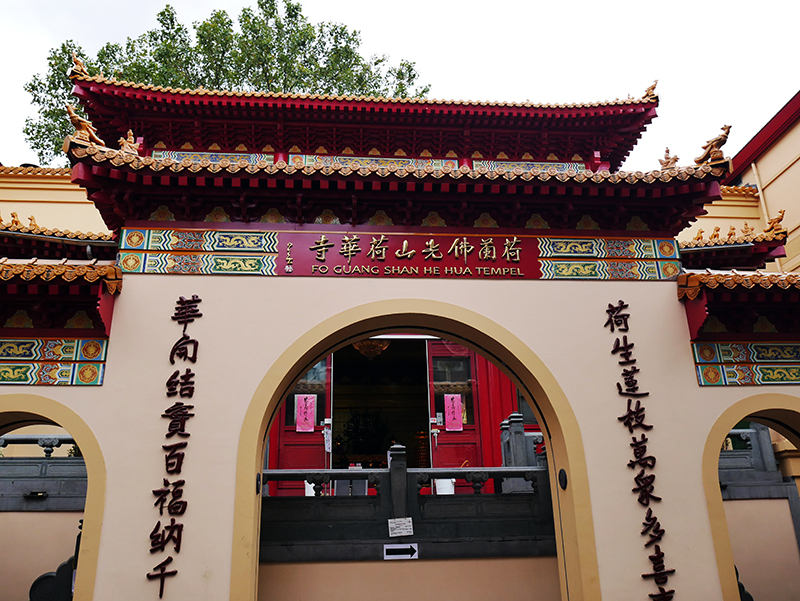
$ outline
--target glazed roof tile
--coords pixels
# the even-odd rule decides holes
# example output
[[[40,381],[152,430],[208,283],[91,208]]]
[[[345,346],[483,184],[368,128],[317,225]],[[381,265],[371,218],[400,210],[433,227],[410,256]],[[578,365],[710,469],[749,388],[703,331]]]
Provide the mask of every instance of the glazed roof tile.
[[[72,232],[69,230],[62,231],[58,229],[52,229],[36,227],[17,226],[0,222],[0,233],[14,233],[40,236],[53,237],[65,239],[93,241],[114,241],[114,234],[98,234],[90,232],[83,233],[82,231]]]
[[[98,75],[91,76],[79,75],[73,72],[70,78],[74,81],[88,82],[138,90],[193,96],[277,99],[309,100],[314,101],[341,101],[398,104],[467,106],[552,109],[573,109],[648,104],[658,105],[658,98],[656,94],[636,99],[632,98],[584,103],[536,103],[526,102],[522,103],[512,102],[431,99],[421,98],[390,98],[371,96],[332,95],[318,94],[211,90],[202,88],[194,89],[172,88],[105,78]]]
[[[783,241],[786,239],[787,232],[785,229],[774,232],[751,234],[728,238],[721,238],[714,240],[699,240],[683,241],[679,242],[681,250],[687,250],[703,248],[723,247],[728,246],[742,244],[762,242]]]
[[[751,289],[756,288],[769,289],[775,287],[782,289],[800,289],[800,274],[788,272],[739,272],[735,270],[723,272],[713,272],[707,269],[706,272],[689,272],[678,275],[678,298],[694,300],[704,288],[713,289],[721,288],[731,289],[740,288]]]
[[[41,175],[62,176],[66,176],[70,175],[71,169],[68,167],[62,168],[40,167],[28,167],[6,166],[0,166],[0,175]]]
[[[9,264],[3,263],[0,267],[0,280],[7,281],[19,278],[26,282],[34,282],[38,281],[58,283],[62,281],[66,283],[78,282],[93,283],[100,281],[105,284],[107,291],[111,294],[118,294],[122,287],[122,273],[120,268],[114,265],[78,265],[56,264],[20,263]]]
[[[440,169],[427,165],[423,168],[372,165],[355,169],[335,163],[331,167],[318,163],[298,168],[283,161],[273,164],[266,161],[259,161],[254,164],[244,160],[234,163],[226,159],[214,164],[207,160],[196,162],[187,159],[176,161],[170,158],[156,159],[96,146],[68,137],[66,142],[71,142],[68,154],[79,161],[88,157],[96,163],[109,163],[116,167],[127,166],[136,171],[145,170],[155,172],[165,171],[197,173],[203,171],[213,174],[220,173],[235,174],[239,172],[252,175],[259,173],[292,175],[298,173],[305,175],[345,176],[354,175],[362,176],[431,178],[474,179],[485,178],[491,180],[502,178],[506,180],[541,181],[588,183],[634,184],[640,182],[647,184],[676,180],[703,179],[708,176],[720,177],[727,171],[723,168],[706,164],[670,169],[665,171],[633,172],[620,171],[613,173],[606,171],[595,172],[570,170],[558,172],[554,169],[525,171],[520,167],[510,170],[500,167],[494,170],[484,166],[474,169],[464,166],[453,168],[446,166]]]
[[[721,193],[726,195],[745,196],[749,197],[758,198],[759,197],[758,188],[751,186],[730,186],[723,185],[721,188]]]

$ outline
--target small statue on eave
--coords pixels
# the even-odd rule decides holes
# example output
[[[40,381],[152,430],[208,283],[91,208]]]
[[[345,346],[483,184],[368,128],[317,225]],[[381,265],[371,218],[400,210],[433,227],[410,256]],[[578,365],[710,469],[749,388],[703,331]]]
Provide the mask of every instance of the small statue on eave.
[[[743,228],[742,229],[742,233],[744,236],[748,236],[754,232],[754,228],[749,226],[747,222],[745,220]]]
[[[736,227],[732,225],[729,230],[727,234],[727,239],[730,240],[734,238],[736,233]]]
[[[16,212],[11,212],[11,219],[12,217],[11,226],[14,227],[22,227],[22,225],[20,221]]]
[[[122,137],[117,141],[120,147],[120,151],[124,153],[138,154],[139,144],[135,142],[134,136],[132,130],[129,129],[127,133],[127,137]]]
[[[724,158],[724,155],[720,148],[727,142],[729,132],[732,126],[725,125],[721,128],[723,133],[710,140],[702,147],[704,151],[702,155],[694,159],[696,164],[708,163],[711,160],[716,160]]]
[[[39,229],[39,227],[33,215],[32,214],[29,218],[29,228],[32,229]]]
[[[719,241],[720,237],[720,228],[719,226],[715,226],[711,235],[709,239],[711,241]]]
[[[73,65],[69,70],[67,74],[68,77],[75,76],[91,77],[84,63],[76,55],[75,51],[72,51],[72,59]]]
[[[781,224],[786,210],[781,209],[776,217],[769,219],[767,227],[764,229],[764,233],[768,233],[771,232],[776,233],[785,230]]]
[[[699,229],[697,234],[694,238],[693,241],[698,242],[702,242],[703,240],[704,229]]]
[[[653,84],[646,89],[642,99],[647,100],[651,100],[657,98],[657,94],[655,92],[656,87],[658,82],[657,78]]]
[[[664,171],[675,167],[680,157],[674,156],[670,156],[670,152],[668,146],[665,151],[664,159],[658,159],[661,166],[661,170]]]
[[[77,114],[72,105],[66,105],[67,111],[71,122],[76,131],[74,137],[74,139],[97,144],[105,147],[105,142],[96,135],[96,129],[91,123],[91,122]]]

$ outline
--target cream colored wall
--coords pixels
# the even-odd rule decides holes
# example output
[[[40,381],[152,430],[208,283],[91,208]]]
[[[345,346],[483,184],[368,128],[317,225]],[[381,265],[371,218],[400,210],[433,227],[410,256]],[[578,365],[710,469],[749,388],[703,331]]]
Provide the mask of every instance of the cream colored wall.
[[[35,579],[44,573],[53,572],[74,553],[79,521],[83,516],[81,512],[0,512],[0,542],[2,546],[2,558],[0,562],[0,598],[4,601],[27,601],[30,587]]]
[[[780,209],[786,209],[786,214],[782,224],[789,232],[786,248],[786,258],[779,261],[781,270],[796,271],[800,266],[800,196],[797,192],[800,187],[800,123],[797,123],[774,144],[765,154],[758,158],[755,170],[750,167],[742,175],[742,182],[759,185],[766,212],[770,217],[774,217]]]
[[[754,599],[776,601],[796,601],[800,596],[800,554],[788,503],[785,499],[731,500],[724,503],[735,563],[739,570],[740,580]]]
[[[58,229],[62,231],[104,233],[110,233],[93,203],[87,200],[85,190],[70,182],[70,175],[14,175],[0,174],[0,215],[4,223],[11,224],[11,212],[16,212],[23,226],[29,226],[29,218],[32,214],[42,229]]]
[[[646,598],[655,588],[639,576],[650,568],[640,531],[644,510],[631,492],[634,474],[626,465],[631,456],[630,436],[616,419],[626,408],[615,387],[621,369],[610,353],[614,337],[604,326],[606,305],[623,298],[630,305],[631,329],[627,338],[634,343],[641,386],[652,393],[646,400],[651,454],[658,456],[656,489],[665,500],[654,508],[667,533],[663,545],[669,567],[678,571],[670,586],[705,601],[720,601],[722,596],[700,464],[710,427],[731,404],[753,393],[745,387],[697,387],[685,316],[672,282],[501,281],[341,278],[290,278],[129,275],[116,303],[104,385],[100,387],[4,387],[3,392],[37,393],[65,404],[85,420],[99,442],[106,465],[107,489],[94,592],[94,599],[136,600],[155,597],[156,585],[143,577],[165,556],[149,554],[149,534],[158,519],[151,491],[162,483],[166,421],[159,416],[173,401],[165,397],[165,381],[175,368],[168,363],[168,353],[181,331],[170,319],[177,296],[200,295],[204,317],[189,326],[188,332],[201,343],[198,362],[191,366],[196,375],[195,411],[183,474],[187,502],[183,548],[171,567],[180,573],[166,584],[171,601],[228,599],[231,588],[231,556],[243,541],[232,541],[237,446],[246,410],[265,373],[298,339],[331,317],[356,307],[407,299],[419,307],[445,302],[484,316],[536,354],[558,383],[575,414],[586,451],[590,505],[582,502],[577,511],[593,518],[601,597],[621,601]],[[780,389],[800,410],[800,385]],[[267,577],[259,593],[269,599],[271,583]],[[556,472],[562,458],[550,456]]]
[[[377,599],[384,601],[442,601],[446,599],[486,599],[556,601],[560,598],[557,560],[553,557],[515,558],[462,560],[402,561],[355,563],[350,562],[261,564],[259,568],[259,601],[351,601],[360,598]]]

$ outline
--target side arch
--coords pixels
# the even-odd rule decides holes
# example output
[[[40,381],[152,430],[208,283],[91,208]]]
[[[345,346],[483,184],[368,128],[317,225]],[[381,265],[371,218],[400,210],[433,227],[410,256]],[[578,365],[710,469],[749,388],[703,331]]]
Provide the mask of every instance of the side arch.
[[[81,450],[86,464],[88,483],[84,513],[79,564],[73,598],[77,601],[88,601],[93,599],[104,511],[106,484],[106,470],[104,458],[99,444],[93,432],[79,415],[61,403],[45,397],[29,394],[0,394],[0,433],[26,425],[39,424],[55,424],[67,430]]]
[[[800,448],[800,398],[782,393],[766,393],[748,397],[729,406],[717,419],[708,434],[704,448],[702,463],[703,482],[722,592],[724,601],[739,601],[740,597],[734,567],[734,561],[726,517],[719,485],[718,465],[721,444],[732,428],[741,420],[747,418],[772,428],[788,438],[794,445]]]
[[[326,355],[363,337],[390,331],[439,335],[456,341],[492,357],[529,400],[536,399],[536,407],[545,422],[551,451],[549,465],[556,531],[562,599],[600,600],[599,574],[584,449],[579,426],[567,398],[553,375],[531,349],[512,333],[486,317],[458,306],[437,301],[414,299],[395,299],[361,305],[335,315],[312,327],[283,352],[266,373],[248,406],[238,445],[230,599],[255,600],[258,563],[258,532],[260,504],[255,485],[262,468],[265,436],[273,416],[288,389],[307,367]],[[569,483],[565,491],[558,487],[556,475],[562,469],[567,473]]]

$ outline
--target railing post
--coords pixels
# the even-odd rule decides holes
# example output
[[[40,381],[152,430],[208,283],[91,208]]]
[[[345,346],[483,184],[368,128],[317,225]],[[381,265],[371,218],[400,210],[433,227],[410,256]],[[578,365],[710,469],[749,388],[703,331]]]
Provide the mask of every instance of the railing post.
[[[406,450],[404,446],[400,445],[393,445],[389,451],[389,459],[390,481],[393,516],[395,518],[400,518],[407,517],[407,467]]]

